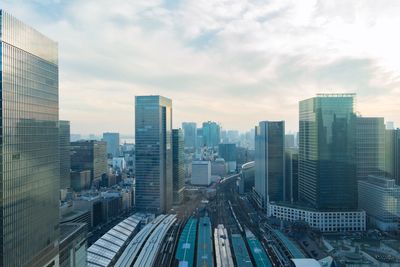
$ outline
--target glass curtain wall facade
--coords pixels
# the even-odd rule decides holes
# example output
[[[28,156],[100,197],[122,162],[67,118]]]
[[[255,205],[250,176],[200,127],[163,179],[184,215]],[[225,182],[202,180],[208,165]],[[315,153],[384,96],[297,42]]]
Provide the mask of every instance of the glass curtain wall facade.
[[[172,138],[172,100],[161,96],[135,96],[135,132],[136,154],[135,158],[136,174],[136,191],[135,196],[137,209],[159,213],[163,213],[170,210],[172,203]]]
[[[298,201],[298,150],[295,148],[286,148],[285,153],[285,201],[287,202],[294,203]]]
[[[400,129],[386,129],[385,132],[385,176],[391,178],[395,179],[397,185],[400,185]]]
[[[259,123],[259,125],[256,130],[255,137],[256,148],[255,155],[255,190],[260,197],[261,205],[266,208],[268,201],[283,201],[284,199],[285,162],[284,142],[285,134],[285,125],[284,121],[264,121]]]
[[[184,162],[185,158],[184,151],[184,147],[183,134],[181,129],[172,129],[173,152],[173,204],[181,204],[183,200],[184,188],[185,171]]]
[[[0,11],[1,32],[0,61],[1,113],[1,130],[0,137],[1,149],[0,182],[0,208],[1,226],[0,241],[1,245],[0,254],[0,266],[42,266],[57,260],[59,231],[59,204],[60,170],[58,118],[58,44],[3,11]]]
[[[204,122],[202,125],[202,129],[203,143],[205,146],[214,148],[215,147],[220,143],[220,126],[215,122],[207,121],[209,122]]]
[[[299,107],[299,197],[302,202],[318,209],[325,210],[340,210],[355,209],[357,204],[356,162],[355,151],[355,116],[354,112],[355,94],[320,94],[316,97],[301,101]]]
[[[59,133],[60,155],[60,189],[63,189],[70,188],[70,171],[71,167],[70,152],[70,122],[68,121],[59,121]]]
[[[385,170],[385,131],[384,118],[364,117],[357,117],[356,128],[356,156],[357,176],[357,180],[366,179],[368,175],[384,176]]]
[[[104,140],[107,144],[107,153],[110,157],[111,158],[120,156],[120,134],[118,133],[103,133],[103,142]]]
[[[184,137],[184,142],[185,148],[189,148],[194,149],[198,146],[196,146],[197,142],[197,124],[194,122],[184,122],[183,121],[182,126]]]
[[[70,151],[71,159],[71,169],[78,172],[88,170],[91,172],[91,182],[101,179],[104,174],[107,174],[107,161],[106,142],[102,141],[88,140],[81,141],[71,142],[71,153]]]
[[[236,144],[219,144],[218,148],[218,152],[219,156],[225,160],[226,162],[231,161],[236,161],[237,157],[236,148]]]

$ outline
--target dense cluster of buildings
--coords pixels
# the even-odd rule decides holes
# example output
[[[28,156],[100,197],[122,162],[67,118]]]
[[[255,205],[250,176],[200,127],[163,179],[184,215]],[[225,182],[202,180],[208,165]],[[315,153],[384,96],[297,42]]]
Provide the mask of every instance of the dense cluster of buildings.
[[[84,140],[70,134],[70,122],[59,120],[58,67],[57,44],[4,11],[0,11],[1,39],[1,55],[2,132],[0,141],[2,149],[1,181],[1,227],[0,266],[79,266],[86,261],[87,233],[91,232],[93,239],[98,236],[97,230],[138,210],[156,214],[166,213],[185,202],[185,185],[207,187],[226,176],[240,171],[239,192],[251,194],[258,205],[270,216],[289,221],[305,221],[311,226],[327,232],[366,230],[367,222],[385,231],[399,231],[400,212],[400,130],[384,124],[384,118],[355,116],[355,94],[321,95],[299,102],[299,134],[285,134],[285,121],[262,121],[252,130],[243,134],[233,130],[223,130],[218,122],[206,121],[198,128],[195,122],[184,122],[181,129],[173,129],[172,100],[161,96],[136,96],[135,101],[135,143],[121,144],[119,133],[105,132],[100,140]],[[136,218],[130,218],[119,227],[135,227],[126,237],[125,243],[129,241],[138,224]]]
[[[256,127],[255,140],[255,168],[253,197],[260,207],[270,216],[289,221],[306,221],[311,226],[327,232],[338,231],[356,231],[365,230],[368,223],[382,230],[400,230],[399,225],[400,219],[399,176],[397,170],[400,163],[398,155],[398,129],[386,129],[383,118],[357,116],[355,112],[355,94],[320,94],[315,97],[301,101],[299,105],[299,127],[298,148],[293,147],[293,138],[287,138],[283,121],[263,121]],[[290,145],[284,145],[289,139]]]

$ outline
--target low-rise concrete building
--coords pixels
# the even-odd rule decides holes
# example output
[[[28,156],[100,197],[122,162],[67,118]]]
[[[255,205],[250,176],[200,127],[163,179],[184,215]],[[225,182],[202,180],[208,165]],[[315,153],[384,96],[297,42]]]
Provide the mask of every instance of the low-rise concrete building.
[[[268,216],[292,222],[301,221],[306,222],[311,227],[319,230],[322,232],[345,232],[366,231],[366,212],[362,210],[348,211],[319,211],[303,207],[299,207],[288,204],[279,204],[271,202],[268,205]]]

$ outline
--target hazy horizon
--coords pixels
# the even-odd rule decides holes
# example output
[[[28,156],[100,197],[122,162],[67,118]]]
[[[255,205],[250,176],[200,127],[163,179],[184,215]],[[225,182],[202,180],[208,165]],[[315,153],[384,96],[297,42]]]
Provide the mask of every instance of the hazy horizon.
[[[75,1],[49,0],[29,2],[4,0],[0,6],[16,17],[58,42],[59,46],[60,98],[60,119],[71,120],[71,132],[85,134],[112,131],[127,134],[134,132],[134,95],[160,94],[173,100],[173,127],[180,127],[182,121],[194,121],[198,123],[210,120],[219,122],[224,129],[233,129],[243,132],[253,128],[260,120],[285,120],[287,130],[298,131],[298,102],[319,93],[346,93],[353,92],[357,94],[357,111],[364,116],[385,117],[385,121],[400,122],[400,108],[397,100],[400,96],[399,77],[400,67],[398,49],[400,41],[394,34],[394,26],[399,24],[400,3],[389,1],[266,1],[152,1]]]

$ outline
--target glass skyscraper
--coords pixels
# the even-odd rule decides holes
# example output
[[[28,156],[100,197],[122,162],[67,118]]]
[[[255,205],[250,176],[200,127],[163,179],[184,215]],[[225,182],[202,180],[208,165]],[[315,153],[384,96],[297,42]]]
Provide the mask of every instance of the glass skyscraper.
[[[202,132],[203,140],[203,144],[208,147],[217,147],[220,142],[220,126],[216,122],[208,121],[209,122],[204,122],[202,125]]]
[[[197,138],[197,126],[195,122],[184,122],[183,121],[182,126],[184,137],[184,144],[186,148],[190,148],[194,149],[196,148]]]
[[[161,213],[167,212],[171,209],[173,192],[172,173],[172,100],[161,96],[149,95],[151,96],[135,96],[135,136],[136,154],[135,158],[136,174],[136,191],[135,196],[137,209]]]
[[[400,129],[386,129],[385,132],[385,176],[391,178],[395,179],[397,185],[400,185]]]
[[[59,140],[58,123],[59,118],[58,85],[58,44],[1,10],[0,15],[0,34],[1,44],[0,48],[1,130],[0,136],[1,150],[0,181],[0,207],[1,226],[0,241],[1,245],[0,254],[0,266],[46,266],[52,262],[57,266],[59,229],[59,204],[60,170]]]
[[[185,162],[184,147],[183,134],[181,129],[172,129],[173,152],[173,204],[181,204],[183,200],[183,197],[185,185],[185,173],[184,160]]]
[[[285,201],[287,202],[294,203],[298,201],[298,149],[296,148],[286,148],[285,151]]]
[[[259,204],[266,209],[268,201],[284,201],[285,162],[285,147],[284,143],[285,135],[285,125],[284,121],[261,121],[256,129],[255,136],[255,190],[259,198]]]
[[[368,175],[384,176],[385,172],[385,131],[384,118],[380,117],[357,117],[356,124],[356,166],[357,180],[366,179]]]
[[[354,112],[355,94],[318,94],[316,97],[301,101],[299,107],[299,199],[306,204],[321,210],[342,210],[355,209],[357,204],[356,162],[355,149],[355,116]]]
[[[107,144],[107,154],[111,156],[111,158],[114,157],[119,157],[120,155],[120,135],[119,133],[115,133],[105,132],[107,133],[103,133],[103,142],[104,140]]]
[[[104,175],[108,173],[107,160],[106,146],[106,142],[102,141],[90,140],[83,140],[81,141],[71,142],[70,147],[71,163],[71,167],[72,171],[81,171],[90,170],[91,174],[91,182],[96,181],[98,182]]]
[[[63,189],[70,188],[70,171],[71,167],[70,152],[70,122],[68,121],[64,121],[60,120],[59,123],[59,134],[60,156],[60,189]]]
[[[226,162],[231,161],[235,161],[235,163],[237,158],[236,149],[236,144],[230,143],[229,144],[225,143],[226,144],[219,144],[218,148],[218,152],[219,156],[225,160]]]

